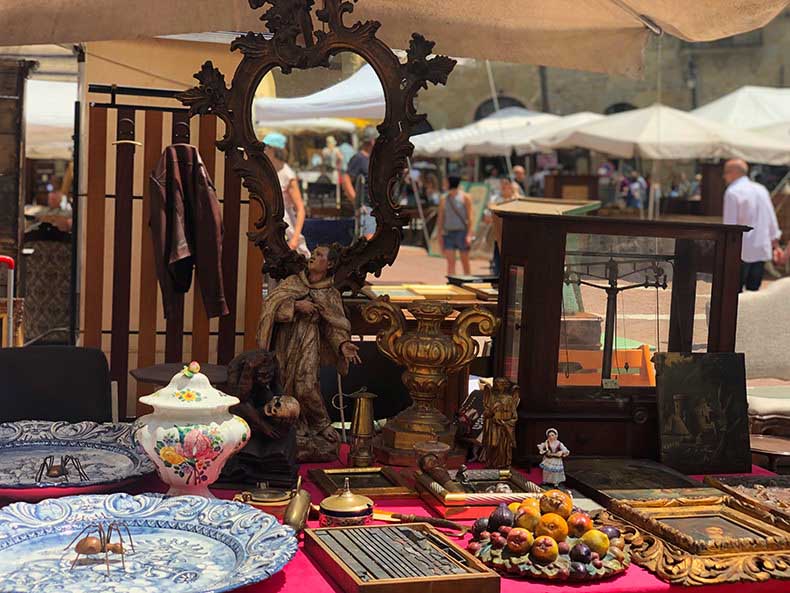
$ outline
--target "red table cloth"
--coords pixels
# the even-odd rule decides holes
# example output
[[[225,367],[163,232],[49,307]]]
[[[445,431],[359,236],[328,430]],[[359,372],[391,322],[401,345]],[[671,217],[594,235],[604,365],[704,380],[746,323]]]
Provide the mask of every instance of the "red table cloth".
[[[578,585],[556,584],[502,577],[501,582],[501,593],[527,592],[532,593],[566,593],[582,589],[602,593],[644,593],[685,591],[690,593],[696,589],[703,593],[742,593],[746,592],[763,593],[788,593],[790,586],[788,581],[773,580],[759,583],[712,585],[701,588],[690,588],[670,585],[660,580],[644,569],[632,565],[623,575],[609,580]],[[283,571],[267,581],[239,589],[237,593],[306,593],[343,592],[302,549],[301,543],[299,552]],[[376,507],[394,512],[425,515],[432,514],[419,498],[376,501]],[[306,479],[308,469],[340,467],[340,463],[302,465],[303,486],[309,491],[314,502],[320,501],[324,495]],[[540,470],[534,469],[526,473],[532,481],[540,482]],[[766,470],[755,466],[752,472],[760,474],[771,474]],[[311,521],[309,527],[317,527],[317,521]]]
[[[600,593],[645,593],[691,591],[697,589],[704,593],[787,593],[790,589],[790,581],[773,580],[757,583],[739,583],[723,585],[708,585],[700,589],[672,586],[660,580],[644,569],[632,565],[623,575],[596,583],[574,584],[557,584],[502,577],[501,582],[501,593],[527,592],[532,593],[566,593],[583,589]],[[343,593],[340,589],[303,550],[303,546],[300,542],[298,554],[282,571],[266,581],[238,589],[235,593],[321,593],[330,592]],[[377,508],[400,513],[423,515],[432,514],[419,498],[376,500]],[[306,464],[299,469],[303,479],[303,487],[310,492],[313,502],[317,504],[324,496],[319,489],[307,480],[307,473],[309,469],[343,467],[339,462],[320,464]],[[133,493],[151,491],[165,492],[166,488],[158,479],[152,478],[125,490]],[[532,481],[540,482],[539,470],[534,469],[525,473]],[[231,498],[234,492],[226,490],[213,490],[219,498]],[[768,471],[755,466],[752,473],[770,475]],[[317,521],[310,521],[309,527],[318,527]],[[692,476],[699,480],[703,476]]]

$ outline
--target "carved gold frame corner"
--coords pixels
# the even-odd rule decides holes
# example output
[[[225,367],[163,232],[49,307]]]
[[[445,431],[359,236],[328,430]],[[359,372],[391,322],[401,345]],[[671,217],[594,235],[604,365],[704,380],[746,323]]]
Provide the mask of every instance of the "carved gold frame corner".
[[[597,519],[600,523],[617,527],[630,546],[632,561],[672,584],[688,586],[739,582],[759,582],[770,578],[790,579],[790,523],[782,518],[729,496],[697,498],[680,498],[656,500],[613,500],[610,512],[600,512]],[[712,515],[726,518],[748,529],[761,533],[765,537],[726,537],[716,540],[697,539],[663,522],[662,519],[677,517],[703,517]]]

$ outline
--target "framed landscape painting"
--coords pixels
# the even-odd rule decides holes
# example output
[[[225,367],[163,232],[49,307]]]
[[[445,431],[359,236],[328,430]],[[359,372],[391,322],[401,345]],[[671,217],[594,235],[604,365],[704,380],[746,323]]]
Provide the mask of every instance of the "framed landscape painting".
[[[660,459],[662,463],[685,474],[744,473],[751,471],[751,466],[744,358],[742,353],[655,353],[654,358],[656,370],[657,397],[660,443]]]

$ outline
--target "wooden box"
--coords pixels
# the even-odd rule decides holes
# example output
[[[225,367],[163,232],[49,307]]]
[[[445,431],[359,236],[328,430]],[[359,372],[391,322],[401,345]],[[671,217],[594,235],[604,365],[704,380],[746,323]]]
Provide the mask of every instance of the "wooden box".
[[[435,593],[498,593],[500,589],[500,577],[469,553],[455,544],[428,524],[415,523],[397,525],[401,528],[408,528],[423,533],[432,541],[432,545],[466,570],[466,574],[438,575],[421,577],[415,576],[407,578],[374,578],[364,581],[341,557],[342,551],[335,549],[322,540],[322,532],[347,532],[357,530],[369,530],[392,529],[393,525],[385,525],[306,529],[304,549],[329,575],[346,593],[421,593],[428,591]],[[390,552],[380,548],[366,548],[373,553],[373,557],[357,558],[358,563],[368,568],[365,562],[374,563],[377,556],[383,558]],[[449,548],[450,553],[442,551]],[[408,558],[396,556],[403,560]]]
[[[467,473],[472,484],[476,485],[481,491],[476,493],[468,492],[461,493],[448,491],[424,472],[415,472],[415,486],[423,501],[434,511],[441,516],[453,520],[471,520],[487,516],[502,503],[519,502],[529,497],[539,497],[543,490],[537,485],[529,481],[520,472],[509,470],[468,470]],[[511,487],[512,493],[493,493],[485,492],[485,488],[498,482],[505,482]]]
[[[503,376],[522,386],[517,433],[517,463],[537,459],[536,443],[544,441],[547,428],[555,428],[573,456],[597,456],[658,457],[658,427],[656,390],[651,360],[653,352],[734,352],[742,236],[747,227],[697,222],[646,221],[590,216],[555,216],[492,208],[503,224],[501,275],[498,306],[501,322],[497,343],[494,376]]]

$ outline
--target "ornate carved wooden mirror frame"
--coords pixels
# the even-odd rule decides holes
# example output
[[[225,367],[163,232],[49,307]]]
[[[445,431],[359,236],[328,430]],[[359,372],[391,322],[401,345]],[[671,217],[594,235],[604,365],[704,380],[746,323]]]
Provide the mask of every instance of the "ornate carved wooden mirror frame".
[[[427,87],[427,83],[444,84],[456,61],[444,56],[431,56],[434,44],[418,34],[413,34],[405,63],[401,63],[395,53],[375,36],[381,24],[375,21],[357,22],[350,26],[343,24],[344,15],[353,11],[353,2],[339,0],[324,0],[323,8],[315,11],[315,17],[322,25],[322,30],[313,30],[313,0],[248,0],[253,10],[271,4],[261,17],[271,35],[250,32],[236,39],[231,46],[231,51],[240,50],[244,56],[235,73],[230,90],[226,85],[224,76],[209,60],[196,75],[200,85],[179,95],[179,100],[190,108],[190,114],[215,114],[227,125],[224,137],[216,144],[226,154],[232,167],[242,178],[252,200],[261,204],[262,213],[249,237],[263,251],[265,262],[262,270],[278,280],[305,268],[306,262],[303,256],[289,249],[285,238],[284,205],[276,170],[264,153],[264,145],[256,138],[252,113],[254,94],[264,76],[278,66],[285,75],[296,69],[329,67],[329,57],[344,51],[356,53],[367,61],[378,75],[386,100],[385,118],[378,128],[379,136],[371,152],[369,175],[369,196],[378,227],[371,240],[359,239],[343,250],[340,266],[334,271],[337,289],[359,291],[368,273],[379,275],[384,265],[392,265],[399,250],[402,228],[408,221],[393,200],[393,194],[414,148],[409,139],[412,130],[427,117],[416,112],[414,101],[419,90]]]

